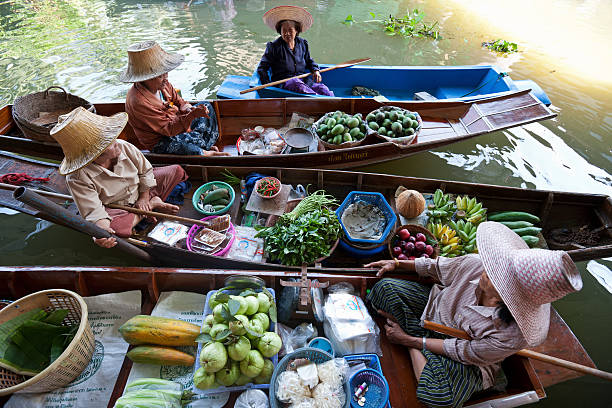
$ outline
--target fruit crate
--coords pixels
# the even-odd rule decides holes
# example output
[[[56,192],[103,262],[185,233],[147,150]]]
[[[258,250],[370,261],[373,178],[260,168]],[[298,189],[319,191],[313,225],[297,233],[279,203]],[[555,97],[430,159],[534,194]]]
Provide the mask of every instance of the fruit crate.
[[[219,387],[205,390],[201,390],[194,385],[191,390],[196,394],[203,395],[214,394],[226,392],[240,391],[248,389],[267,389],[271,386],[268,384],[262,384],[248,383],[241,386],[230,386],[228,387],[220,385]],[[209,301],[212,295],[218,291],[216,290],[210,290],[207,295],[203,312],[202,323],[207,315],[212,313],[212,310],[209,306]],[[194,374],[201,366],[199,357],[202,349],[202,343],[198,343],[198,347],[194,369]],[[226,290],[224,292],[230,295],[237,295],[245,289],[239,289],[235,290]],[[272,361],[274,368],[276,368],[278,361],[278,353],[269,359]],[[271,321],[268,331],[276,332],[276,323]],[[272,295],[274,299],[276,303],[275,291],[270,288],[266,288]],[[253,290],[256,292],[260,292],[260,290]]]

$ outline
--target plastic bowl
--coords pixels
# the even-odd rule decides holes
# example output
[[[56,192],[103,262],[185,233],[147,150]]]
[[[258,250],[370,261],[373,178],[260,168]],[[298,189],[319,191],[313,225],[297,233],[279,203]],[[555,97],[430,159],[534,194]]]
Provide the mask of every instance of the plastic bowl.
[[[282,190],[282,186],[281,182],[277,178],[269,176],[270,177],[265,177],[260,179],[256,181],[253,191],[260,197],[264,199],[272,199],[278,196]],[[260,183],[264,181],[265,180],[275,180],[279,183],[279,187],[277,192],[274,194],[270,196],[265,196],[259,193],[258,190]]]
[[[226,183],[221,181],[213,181],[204,184],[197,189],[194,193],[192,199],[192,203],[194,208],[199,212],[206,215],[218,215],[223,214],[228,211],[234,202],[235,198],[235,193],[233,187]],[[201,194],[210,189],[213,185],[224,188],[228,189],[230,196],[229,202],[227,206],[220,210],[212,212],[208,212],[203,210],[198,204],[199,198]]]

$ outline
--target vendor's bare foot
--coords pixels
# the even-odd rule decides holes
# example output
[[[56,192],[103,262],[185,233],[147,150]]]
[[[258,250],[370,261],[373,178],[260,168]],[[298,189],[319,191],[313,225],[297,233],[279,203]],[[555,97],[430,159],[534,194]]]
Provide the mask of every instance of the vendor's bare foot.
[[[204,151],[203,154],[203,156],[207,157],[222,156],[230,156],[230,154],[226,152],[212,151]]]
[[[155,197],[149,201],[153,209],[163,213],[172,214],[177,214],[179,210],[179,207],[175,205],[167,203],[163,201],[162,201],[160,197]]]

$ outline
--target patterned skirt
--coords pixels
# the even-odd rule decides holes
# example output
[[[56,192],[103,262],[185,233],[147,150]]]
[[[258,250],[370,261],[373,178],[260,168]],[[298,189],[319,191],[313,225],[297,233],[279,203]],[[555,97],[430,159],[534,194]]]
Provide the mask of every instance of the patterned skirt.
[[[462,364],[445,356],[438,355],[427,350],[423,353],[426,358],[427,362],[418,381],[417,391],[417,399],[428,406],[433,407],[461,407],[470,397],[473,393],[482,389],[482,375],[480,369],[476,366]],[[432,331],[426,330],[420,326],[420,319],[428,301],[430,289],[428,286],[415,282],[396,279],[383,279],[374,285],[367,299],[374,308],[382,310],[394,316],[398,323],[406,333],[416,337],[444,338],[444,336]]]

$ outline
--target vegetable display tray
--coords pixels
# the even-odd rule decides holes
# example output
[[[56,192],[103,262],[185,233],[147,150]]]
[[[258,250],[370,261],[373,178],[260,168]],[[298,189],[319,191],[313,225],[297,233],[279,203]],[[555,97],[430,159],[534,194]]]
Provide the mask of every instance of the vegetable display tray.
[[[262,384],[248,383],[242,386],[229,386],[231,387],[221,386],[215,388],[204,390],[199,389],[194,385],[192,389],[195,394],[206,395],[227,392],[240,391],[250,389],[268,389],[271,384]],[[209,306],[209,301],[212,295],[218,291],[216,290],[210,290],[207,295],[203,312],[203,321],[208,314],[212,314],[212,310]],[[194,374],[201,366],[199,358],[202,348],[202,343],[199,343],[198,346],[194,368]],[[243,289],[238,290],[226,290],[224,292],[230,295],[238,295]],[[275,369],[278,363],[278,354],[277,354],[270,358]],[[270,321],[270,326],[268,331],[276,332],[276,323]],[[276,303],[275,291],[271,288],[266,288],[272,295]],[[259,290],[254,290],[255,292],[259,292]]]

